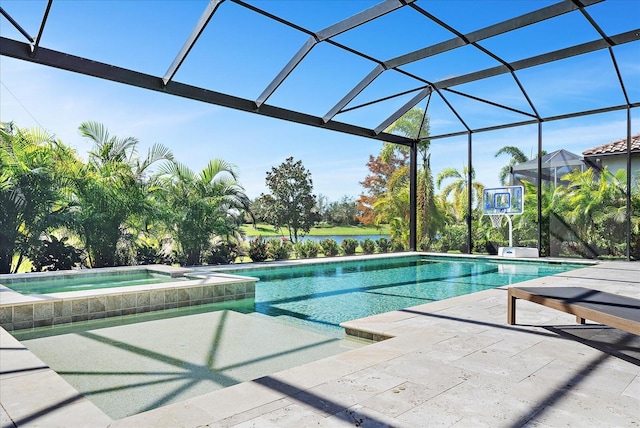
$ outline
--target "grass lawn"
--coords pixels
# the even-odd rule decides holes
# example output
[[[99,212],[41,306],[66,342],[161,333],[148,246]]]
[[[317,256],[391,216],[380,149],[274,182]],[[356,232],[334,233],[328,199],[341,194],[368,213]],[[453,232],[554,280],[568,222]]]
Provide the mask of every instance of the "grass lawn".
[[[388,225],[383,225],[379,227],[369,226],[342,226],[318,228],[312,228],[310,232],[305,235],[312,236],[343,236],[366,235],[385,235],[389,234],[389,230]],[[269,237],[274,236],[288,236],[288,231],[284,228],[276,232],[272,226],[262,223],[258,223],[255,228],[250,224],[246,224],[241,227],[245,234],[250,237],[257,236]]]

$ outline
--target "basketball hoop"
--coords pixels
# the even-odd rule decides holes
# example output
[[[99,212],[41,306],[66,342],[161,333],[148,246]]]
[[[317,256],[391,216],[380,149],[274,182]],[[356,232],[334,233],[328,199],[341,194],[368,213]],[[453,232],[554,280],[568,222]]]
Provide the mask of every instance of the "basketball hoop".
[[[502,224],[502,216],[506,217],[509,227],[509,247],[513,247],[513,225],[511,216],[523,214],[524,202],[524,186],[506,186],[499,188],[483,188],[482,209],[483,214],[489,216],[493,227],[498,229]]]
[[[503,214],[488,214],[488,216],[490,219],[493,227],[496,228],[500,228],[502,224],[503,216]]]

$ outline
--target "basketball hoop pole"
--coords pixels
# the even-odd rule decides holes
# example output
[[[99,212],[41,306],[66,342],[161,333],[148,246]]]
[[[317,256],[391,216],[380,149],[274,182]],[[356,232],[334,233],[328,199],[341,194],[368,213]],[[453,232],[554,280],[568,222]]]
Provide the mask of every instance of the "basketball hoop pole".
[[[511,218],[511,216],[504,214],[508,221],[509,227],[509,247],[513,247],[513,226]]]

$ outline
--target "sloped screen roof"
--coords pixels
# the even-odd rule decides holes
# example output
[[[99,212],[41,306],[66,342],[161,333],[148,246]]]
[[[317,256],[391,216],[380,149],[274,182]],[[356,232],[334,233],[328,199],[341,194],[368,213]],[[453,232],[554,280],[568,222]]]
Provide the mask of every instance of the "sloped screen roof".
[[[431,139],[623,109],[640,106],[639,54],[640,50],[640,2],[611,0],[521,1],[464,1],[451,8],[451,2],[418,0],[348,1],[203,0],[178,2],[101,2],[106,17],[83,16],[84,2],[34,1],[17,15],[12,13],[12,1],[2,2],[0,54],[11,57],[165,93],[304,124],[402,144],[411,142],[406,136],[387,134],[384,129],[415,105],[424,108],[431,118]],[[79,25],[65,28],[68,38],[47,39],[47,28],[60,25],[61,16],[77,15]],[[91,46],[82,43],[83,33],[101,25],[113,27],[108,37]],[[146,13],[151,7],[163,22],[149,22]],[[140,55],[146,58],[144,70],[137,67]],[[166,34],[183,34],[179,40]]]

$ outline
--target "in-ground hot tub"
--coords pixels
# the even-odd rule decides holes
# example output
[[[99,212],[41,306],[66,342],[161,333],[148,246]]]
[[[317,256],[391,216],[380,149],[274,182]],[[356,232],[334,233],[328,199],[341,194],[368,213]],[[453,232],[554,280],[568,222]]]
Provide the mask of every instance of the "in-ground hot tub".
[[[167,309],[251,298],[255,297],[255,278],[221,273],[200,275],[190,269],[159,265],[122,267],[5,275],[0,275],[0,325],[8,331],[84,321]]]

